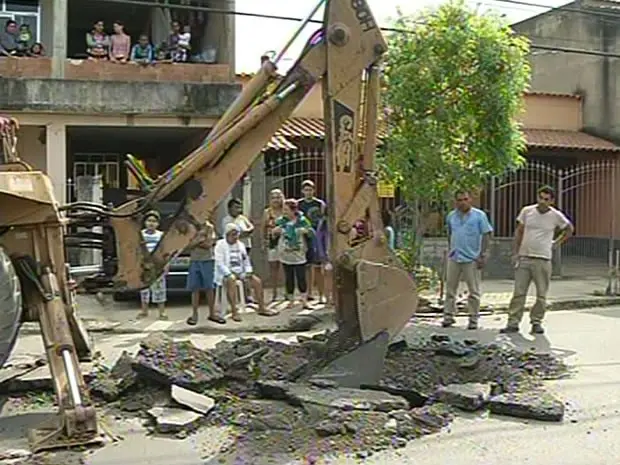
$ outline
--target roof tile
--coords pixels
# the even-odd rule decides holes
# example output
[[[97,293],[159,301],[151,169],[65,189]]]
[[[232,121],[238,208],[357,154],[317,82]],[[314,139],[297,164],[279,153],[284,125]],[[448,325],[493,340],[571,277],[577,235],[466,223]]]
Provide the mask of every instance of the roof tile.
[[[609,141],[579,131],[536,129],[523,129],[527,141],[528,147],[544,149],[563,149],[593,151],[620,152],[620,147]],[[324,124],[322,118],[308,118],[294,117],[287,120],[284,124],[276,133],[264,149],[290,151],[298,149],[293,140],[303,138],[321,140],[324,136]],[[382,137],[386,134],[380,127],[378,137]]]
[[[620,147],[611,142],[579,131],[559,130],[525,129],[523,131],[529,147],[548,149],[566,149],[592,151],[597,151],[620,152]]]

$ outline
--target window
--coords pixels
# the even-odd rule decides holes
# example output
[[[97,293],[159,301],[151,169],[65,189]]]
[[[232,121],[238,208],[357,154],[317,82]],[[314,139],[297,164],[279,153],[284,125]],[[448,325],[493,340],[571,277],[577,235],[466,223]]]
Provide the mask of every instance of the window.
[[[38,0],[4,0],[4,10],[8,11],[17,12],[22,12],[39,13],[39,4]]]
[[[0,0],[0,27],[4,28],[6,21],[10,19],[16,21],[18,25],[28,24],[36,42],[40,41],[40,9],[39,0]]]

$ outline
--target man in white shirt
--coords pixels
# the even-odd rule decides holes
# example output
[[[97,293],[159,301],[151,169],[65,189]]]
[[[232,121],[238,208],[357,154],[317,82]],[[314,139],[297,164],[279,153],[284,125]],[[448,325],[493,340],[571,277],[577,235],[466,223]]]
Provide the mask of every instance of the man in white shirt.
[[[529,286],[533,281],[536,288],[536,301],[530,312],[531,334],[544,334],[542,323],[546,308],[546,299],[552,271],[552,252],[570,238],[574,230],[573,226],[563,213],[551,206],[555,199],[555,192],[550,186],[544,186],[538,190],[538,203],[524,207],[518,215],[513,252],[513,260],[515,264],[515,278],[513,295],[508,310],[509,315],[507,326],[499,332],[504,333],[517,333],[522,319]]]

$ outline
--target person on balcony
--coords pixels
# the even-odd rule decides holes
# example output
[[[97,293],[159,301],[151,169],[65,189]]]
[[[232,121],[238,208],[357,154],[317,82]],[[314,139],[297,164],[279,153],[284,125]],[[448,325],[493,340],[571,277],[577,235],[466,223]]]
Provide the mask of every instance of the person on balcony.
[[[94,25],[92,31],[86,34],[87,53],[90,59],[98,60],[103,59],[107,59],[109,51],[110,43],[109,36],[105,33],[103,21],[97,21]]]
[[[36,58],[45,56],[45,51],[43,46],[41,43],[37,42],[37,43],[33,44],[29,51],[28,56]]]
[[[8,20],[5,25],[5,31],[0,34],[0,54],[7,56],[18,56],[19,52],[18,47],[19,40],[17,23],[13,20]]]
[[[131,37],[125,33],[123,24],[118,20],[113,23],[114,32],[110,40],[111,45],[110,50],[110,61],[120,63],[125,63],[129,60],[131,45]]]
[[[145,66],[151,64],[154,60],[154,50],[152,45],[150,44],[148,36],[142,33],[139,38],[139,42],[133,46],[131,53],[131,62]]]
[[[30,50],[33,45],[33,35],[28,24],[22,24],[19,29],[18,40],[18,47],[17,49],[20,56],[27,56]]]

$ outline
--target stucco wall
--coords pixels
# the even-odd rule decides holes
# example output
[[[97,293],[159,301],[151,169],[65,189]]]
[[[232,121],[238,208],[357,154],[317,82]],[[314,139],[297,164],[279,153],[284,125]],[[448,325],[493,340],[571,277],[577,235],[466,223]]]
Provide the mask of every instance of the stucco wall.
[[[612,140],[620,140],[620,110],[616,90],[616,77],[620,69],[617,59],[612,58],[533,49],[531,58],[532,68],[532,90],[544,92],[577,93],[583,95],[583,121],[585,130]],[[553,11],[517,24],[513,26],[516,32],[529,37],[534,44],[541,45],[604,51],[617,54],[620,50],[620,14],[616,20],[594,15]]]

